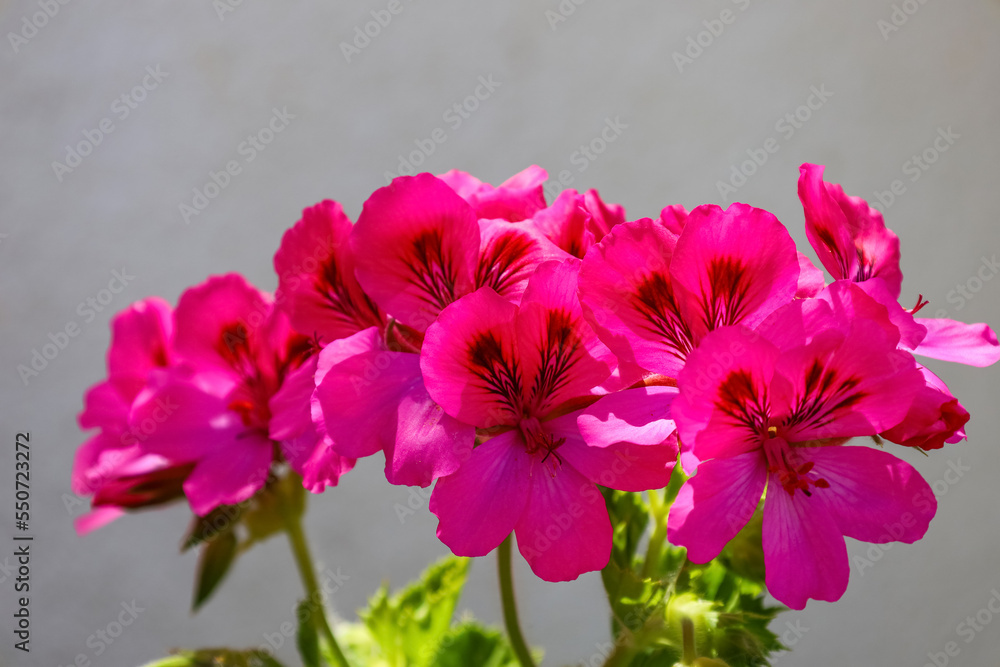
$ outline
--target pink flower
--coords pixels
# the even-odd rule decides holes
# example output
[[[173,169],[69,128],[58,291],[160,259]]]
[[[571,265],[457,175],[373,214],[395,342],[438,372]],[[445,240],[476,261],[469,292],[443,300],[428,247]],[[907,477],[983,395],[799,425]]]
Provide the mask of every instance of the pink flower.
[[[927,304],[921,299],[912,311],[906,311],[898,304],[903,276],[899,266],[900,258],[899,239],[885,225],[881,214],[860,198],[846,195],[840,185],[823,182],[824,167],[807,163],[800,166],[799,195],[805,213],[807,237],[823,264],[835,280],[844,279],[857,283],[870,295],[888,308],[892,319],[901,329],[903,347],[917,354],[937,359],[984,367],[1000,361],[1000,343],[992,329],[984,324],[967,324],[947,319],[921,319],[912,317]]]
[[[964,427],[970,418],[970,414],[950,392],[943,381],[926,368],[919,367],[924,376],[926,383],[917,394],[909,411],[901,423],[881,433],[885,439],[898,444],[927,450],[941,448],[946,443],[958,443],[966,438]]]
[[[438,537],[458,555],[484,556],[514,530],[521,553],[538,576],[549,581],[569,580],[607,565],[611,546],[611,525],[597,484],[634,491],[666,486],[677,452],[668,410],[676,390],[666,387],[643,388],[611,395],[598,401],[594,391],[610,375],[614,359],[585,323],[575,294],[579,261],[542,263],[533,275],[518,307],[486,287],[451,304],[428,329],[420,359],[428,392],[448,415],[478,428],[485,439],[455,473],[439,479],[430,499],[430,510],[439,518]]]
[[[707,333],[720,327],[741,324],[753,328],[778,307],[790,302],[798,292],[799,260],[793,240],[778,220],[768,212],[742,204],[732,204],[726,211],[714,206],[700,206],[685,217],[680,207],[665,209],[659,221],[644,219],[619,225],[586,255],[580,275],[580,295],[587,319],[619,359],[623,381],[630,382],[650,371],[674,378],[684,365],[687,356]]]
[[[847,588],[849,568],[844,536],[868,542],[915,541],[924,535],[935,509],[928,485],[911,466],[883,451],[841,444],[851,437],[874,435],[902,421],[924,381],[909,354],[896,350],[899,335],[882,310],[857,287],[843,281],[830,286],[831,299],[798,300],[777,312],[756,332],[740,326],[713,331],[691,355],[678,379],[680,395],[672,407],[680,438],[691,445],[701,464],[679,493],[668,520],[668,538],[688,548],[688,557],[699,564],[713,559],[751,517],[767,489],[763,513],[763,545],[768,589],[780,602],[799,610],[808,599],[837,600]]]
[[[451,170],[437,177],[444,182],[473,207],[477,218],[484,219],[500,219],[516,222],[530,218],[538,211],[546,207],[543,185],[548,176],[546,170],[534,165],[513,176],[497,187],[484,183],[470,174],[456,170]]]
[[[112,321],[112,335],[107,357],[108,378],[89,389],[85,397],[85,407],[78,418],[81,429],[97,428],[101,431],[82,445],[76,453],[72,477],[72,490],[79,495],[94,495],[92,511],[76,520],[77,530],[81,535],[102,526],[121,515],[128,509],[163,503],[183,496],[180,486],[190,469],[160,456],[145,453],[139,445],[157,425],[155,420],[130,425],[128,419],[133,403],[147,383],[150,373],[167,368],[172,364],[172,330],[171,307],[166,302],[154,297],[136,303],[116,315]],[[157,416],[165,417],[170,408],[158,405]]]
[[[271,434],[273,412],[271,402],[289,375],[307,362],[313,348],[310,340],[293,332],[284,313],[274,310],[272,301],[236,273],[212,278],[182,294],[174,315],[176,333],[174,346],[179,366],[161,376],[137,398],[129,421],[136,423],[155,415],[156,406],[166,402],[176,407],[142,445],[144,451],[195,466],[182,486],[194,512],[203,516],[219,505],[244,502],[265,485],[276,453]],[[318,437],[310,421],[306,401],[297,406],[294,401],[277,405],[292,413],[283,417],[286,431],[279,448],[293,467],[304,465],[303,451],[314,451],[309,440]],[[334,483],[354,462],[337,458],[322,462],[324,475],[317,474],[311,487]]]
[[[581,195],[575,190],[570,189],[562,192],[552,205],[535,213],[531,221],[547,238],[568,254],[582,259],[590,247],[602,240],[615,226],[625,221],[624,207],[614,204],[604,204],[596,190],[592,189]]]

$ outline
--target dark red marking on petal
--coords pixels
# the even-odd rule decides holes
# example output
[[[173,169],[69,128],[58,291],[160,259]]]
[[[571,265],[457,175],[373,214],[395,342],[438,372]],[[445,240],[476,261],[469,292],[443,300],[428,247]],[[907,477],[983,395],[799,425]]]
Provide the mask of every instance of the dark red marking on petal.
[[[731,372],[721,384],[719,388],[716,406],[719,410],[733,419],[737,425],[743,426],[749,430],[748,439],[760,438],[767,434],[770,409],[769,403],[766,393],[760,395],[754,385],[752,374],[745,370],[737,370]]]
[[[525,273],[533,268],[534,263],[531,259],[531,254],[535,247],[533,240],[524,234],[512,230],[503,233],[489,240],[486,248],[481,252],[476,274],[476,288],[488,286],[501,295],[512,285],[524,277]]]
[[[137,475],[125,476],[111,480],[97,491],[92,502],[92,506],[113,506],[132,509],[163,504],[183,497],[183,483],[194,469],[195,463],[187,463]]]
[[[548,398],[567,385],[574,360],[578,352],[583,346],[575,328],[581,324],[575,322],[571,314],[563,310],[552,310],[547,313],[546,328],[546,337],[542,344],[541,355],[538,371],[531,388],[529,403],[536,411],[541,411]]]
[[[336,255],[330,255],[323,263],[319,271],[314,277],[314,286],[317,291],[329,305],[332,312],[337,319],[359,330],[372,326],[381,326],[384,322],[383,317],[377,305],[366,295],[358,290],[361,295],[360,301],[342,278]]]
[[[224,326],[221,331],[214,347],[218,353],[234,371],[245,377],[253,377],[256,373],[256,367],[251,349],[250,333],[245,325],[240,322],[233,322]]]
[[[423,292],[421,300],[439,309],[443,309],[457,298],[455,289],[458,278],[456,268],[450,256],[445,253],[443,243],[443,229],[430,229],[416,236],[411,243],[411,261],[408,265],[416,286]]]
[[[748,295],[751,277],[746,267],[740,259],[729,257],[712,258],[708,265],[707,271],[710,293],[701,295],[703,324],[708,331],[721,327],[735,325],[745,318],[749,304]]]
[[[522,410],[522,390],[517,361],[506,357],[501,342],[491,330],[477,335],[468,348],[468,358],[471,372],[482,381],[485,390],[496,395],[500,401],[514,415],[520,415]]]
[[[826,367],[817,358],[805,373],[803,394],[797,398],[791,412],[782,422],[784,426],[807,425],[816,428],[823,427],[834,421],[843,411],[851,408],[866,396],[865,392],[856,389],[862,380],[855,377],[840,378],[836,370]]]
[[[831,231],[828,229],[817,224],[813,227],[817,238],[820,242],[834,257],[838,263],[841,275],[833,277],[836,279],[843,279],[848,277],[849,271],[849,264],[846,258],[841,252],[839,247]]]
[[[693,348],[692,334],[680,315],[679,307],[673,291],[673,287],[668,277],[660,273],[655,273],[638,285],[632,298],[632,307],[649,322],[645,329],[664,342],[668,352],[677,358],[684,359]]]

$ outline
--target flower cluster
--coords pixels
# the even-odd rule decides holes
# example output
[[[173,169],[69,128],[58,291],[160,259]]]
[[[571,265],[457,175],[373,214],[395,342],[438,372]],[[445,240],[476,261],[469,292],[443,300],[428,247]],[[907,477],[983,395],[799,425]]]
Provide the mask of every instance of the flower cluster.
[[[434,487],[430,500],[439,538],[458,556],[485,556],[511,534],[534,573],[548,581],[570,580],[608,564],[613,532],[601,487],[635,492],[666,487],[677,463],[689,477],[669,512],[668,538],[698,564],[712,559],[761,510],[767,587],[778,600],[801,609],[808,599],[835,600],[846,590],[849,570],[844,536],[870,542],[915,541],[923,536],[936,509],[934,494],[913,467],[878,447],[848,443],[858,436],[928,451],[963,439],[969,415],[940,379],[916,361],[914,354],[982,367],[1000,360],[1000,345],[990,327],[915,316],[925,303],[902,307],[899,240],[866,202],[823,180],[822,166],[802,166],[799,187],[808,239],[832,282],[797,249],[786,228],[769,212],[746,205],[663,208],[657,217],[627,221],[623,207],[603,202],[597,192],[564,191],[550,206],[544,199],[545,171],[532,166],[496,188],[460,171],[399,178],[370,196],[355,224],[333,200],[313,205],[285,235],[273,260],[279,283],[273,298],[234,274],[211,278],[181,295],[176,307],[150,297],[114,317],[107,378],[88,392],[79,425],[99,430],[78,452],[72,480],[76,493],[93,495],[93,511],[77,522],[81,533],[95,529],[128,510],[186,497],[196,515],[251,499],[277,467],[291,467],[313,493],[334,485],[360,458],[383,452],[389,483]]]

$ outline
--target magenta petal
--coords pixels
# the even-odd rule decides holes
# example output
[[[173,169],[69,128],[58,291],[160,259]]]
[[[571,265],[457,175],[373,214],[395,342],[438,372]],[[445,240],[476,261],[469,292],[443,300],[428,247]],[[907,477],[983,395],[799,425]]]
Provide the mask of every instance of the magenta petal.
[[[593,484],[570,466],[561,465],[553,473],[543,466],[536,467],[531,478],[531,490],[527,504],[515,528],[518,549],[536,575],[544,580],[552,582],[575,580],[580,574],[601,569],[609,563],[612,543],[612,529],[603,497]]]
[[[473,277],[479,253],[480,235],[476,215],[471,206],[442,181],[428,173],[415,176],[397,178],[388,186],[378,190],[367,200],[351,235],[351,249],[355,257],[357,278],[367,294],[390,315],[422,332],[447,305],[473,289]]]
[[[739,324],[752,328],[765,319],[768,314],[791,301],[798,290],[799,261],[794,242],[785,227],[770,213],[744,204],[734,203],[724,210],[714,205],[699,206],[692,211],[679,238],[670,267],[670,273],[674,280],[689,296],[681,300],[682,312],[697,336],[716,328]]]
[[[804,609],[808,599],[831,601],[838,600],[846,590],[849,578],[849,564],[845,541],[835,518],[829,514],[825,504],[801,493],[790,495],[772,475],[766,498],[763,517],[763,546],[765,561],[765,582],[769,592],[780,602],[793,609]]]
[[[102,506],[93,509],[89,512],[74,519],[74,527],[78,535],[82,536],[100,528],[123,516],[126,512],[122,509],[118,507],[106,506]]]
[[[519,309],[487,286],[451,304],[427,330],[420,356],[421,369],[428,392],[448,414],[469,424],[488,427],[513,423],[525,385],[524,375],[519,366],[519,354],[516,346],[515,319]]]
[[[515,432],[508,432],[489,440],[475,449],[469,459],[453,474],[438,480],[429,502],[429,509],[439,520],[437,537],[457,555],[473,557],[486,555],[499,545],[514,529],[527,504],[533,465]]]
[[[701,462],[697,471],[682,487],[670,511],[667,524],[669,541],[673,544],[686,547],[690,561],[697,563],[707,563],[718,555],[729,541],[745,526],[756,510],[764,491],[767,478],[766,460],[760,451],[755,451],[729,458]]]
[[[272,439],[279,441],[299,436],[313,428],[310,406],[310,400],[315,388],[314,378],[319,355],[312,355],[303,364],[286,375],[280,389],[270,398],[269,407],[271,417],[269,421],[269,434]]]
[[[668,485],[678,455],[676,441],[672,436],[662,443],[643,445],[621,442],[604,447],[588,446],[578,437],[566,437],[565,441],[554,453],[565,463],[572,467],[589,480],[602,486],[619,490],[636,492],[652,489],[662,489]],[[550,422],[553,434],[563,434]]]
[[[546,171],[540,167],[533,165],[513,176],[497,187],[483,182],[471,175],[457,170],[452,170],[438,176],[475,209],[478,218],[493,219],[501,219],[515,222],[527,219],[546,206],[543,185],[548,176]]]
[[[917,394],[906,416],[901,423],[881,433],[881,437],[898,444],[927,450],[941,448],[946,443],[956,443],[966,438],[964,427],[970,418],[970,414],[950,392],[944,382],[926,368],[919,367],[927,383]]]
[[[532,219],[533,225],[538,229],[554,244],[574,257],[583,258],[587,251],[599,240],[592,230],[592,215],[585,207],[585,199],[575,190],[569,189],[563,191],[551,206],[536,213]]]
[[[815,462],[814,475],[829,482],[829,488],[813,490],[812,499],[824,503],[829,514],[834,517],[843,535],[866,542],[881,543],[896,541],[912,543],[923,537],[936,510],[936,499],[930,486],[912,466],[884,451],[860,446],[799,448],[800,457]]]
[[[472,453],[475,439],[475,427],[452,418],[429,397],[421,379],[410,386],[408,391],[399,400],[395,444],[386,447],[386,477],[391,484],[427,487],[436,479],[454,473]]]
[[[201,459],[184,483],[183,488],[193,511],[200,516],[204,516],[220,505],[236,504],[247,500],[263,487],[266,482],[272,458],[272,444],[266,437],[254,434],[239,440],[239,453],[234,453],[233,448],[222,447]]]
[[[676,432],[676,425],[672,418],[671,407],[678,394],[678,389],[674,387],[650,386],[616,392],[602,398],[591,406],[574,414],[579,432],[586,444],[595,447],[606,447],[621,442],[647,445],[663,443]]]
[[[173,330],[172,307],[165,301],[156,297],[150,297],[135,303],[116,315],[112,322],[112,342],[107,356],[109,380],[126,400],[132,400],[144,386],[150,370],[167,366],[170,362]]]
[[[986,367],[1000,361],[1000,345],[996,334],[987,324],[968,324],[947,319],[931,319],[917,318],[916,322],[927,328],[927,335],[919,345],[913,349],[913,353],[940,360],[956,362],[978,367]]]
[[[798,251],[800,273],[796,298],[811,298],[816,296],[826,287],[825,277],[822,271],[813,264],[809,257]]]
[[[514,303],[519,302],[530,278],[541,261],[566,259],[567,255],[530,224],[513,223],[502,220],[480,220],[481,238],[481,248],[475,276],[475,289],[487,286]]]

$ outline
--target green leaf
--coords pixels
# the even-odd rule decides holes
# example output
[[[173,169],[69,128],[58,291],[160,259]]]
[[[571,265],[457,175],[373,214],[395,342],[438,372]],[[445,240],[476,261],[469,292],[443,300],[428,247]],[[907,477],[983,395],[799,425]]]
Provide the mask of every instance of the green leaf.
[[[291,470],[284,475],[271,481],[249,501],[249,505],[243,514],[243,522],[249,533],[244,549],[254,543],[259,542],[283,530],[290,518],[302,517],[305,507],[305,491],[303,487],[301,477]]]
[[[316,604],[308,599],[303,599],[297,607],[298,628],[297,633],[297,647],[305,667],[320,667],[320,652],[316,613]]]
[[[390,597],[387,586],[383,585],[371,600],[367,609],[360,612],[360,616],[380,649],[386,664],[396,666],[411,665],[419,667],[431,664],[435,648],[450,628],[455,609],[467,576],[470,560],[465,558],[448,557],[430,566],[423,574],[420,580],[409,585],[402,591]]]
[[[640,494],[606,489],[602,489],[613,529],[613,543],[611,561],[623,569],[632,569],[639,544],[649,522],[649,508]]]
[[[190,651],[178,651],[176,655],[149,663],[142,667],[284,667],[266,652],[257,649],[244,651],[222,648],[213,648]]]
[[[505,636],[499,631],[485,628],[471,621],[467,621],[452,629],[442,638],[431,663],[435,667],[517,667],[518,663],[516,657]]]
[[[237,539],[233,531],[226,531],[211,541],[204,544],[200,555],[196,577],[196,583],[192,610],[196,612],[212,594],[224,578],[236,558],[237,552]]]

